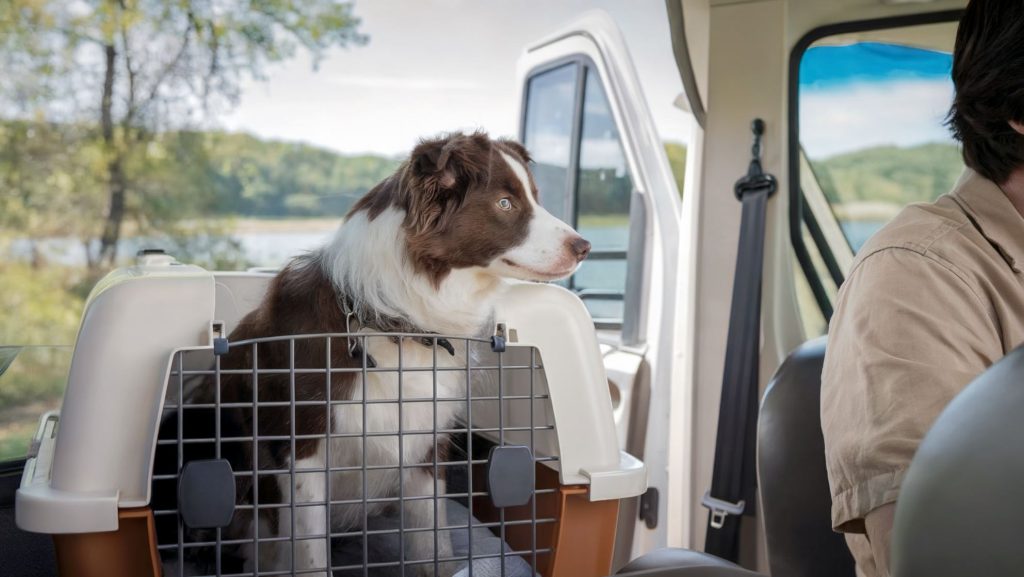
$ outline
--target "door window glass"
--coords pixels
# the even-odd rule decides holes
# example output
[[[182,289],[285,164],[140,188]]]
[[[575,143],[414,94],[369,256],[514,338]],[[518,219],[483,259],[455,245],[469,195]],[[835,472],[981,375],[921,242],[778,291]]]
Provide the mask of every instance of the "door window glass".
[[[633,186],[618,128],[598,73],[588,62],[576,61],[535,75],[528,81],[523,140],[535,161],[533,169],[540,193],[541,202],[551,213],[574,226],[582,236],[592,243],[592,251],[575,275],[562,283],[580,295],[599,328],[621,328],[625,314],[631,197]]]
[[[799,138],[793,151],[798,169],[790,178],[799,184],[801,207],[799,221],[792,223],[794,248],[802,278],[797,280],[801,314],[809,335],[823,332],[838,291],[858,252],[870,238],[909,203],[928,202],[951,190],[964,167],[959,150],[945,123],[953,96],[951,68],[957,21],[869,30],[855,30],[817,39],[800,56],[799,72],[793,93],[798,107]]]
[[[626,285],[627,251],[629,240],[629,216],[631,195],[633,186],[619,134],[607,99],[597,74],[588,69],[585,82],[576,201],[576,229],[594,245],[591,254],[571,281],[571,286],[580,292],[594,317],[621,322]]]
[[[527,91],[527,110],[524,134],[524,142],[534,159],[533,171],[542,204],[555,216],[570,223],[571,208],[566,195],[572,151],[572,137],[574,125],[578,70],[575,62],[538,74],[529,80]]]
[[[951,54],[943,48],[943,29],[950,45],[955,29],[951,23],[892,30],[880,41],[841,42],[829,37],[808,49],[801,60],[799,89],[800,143],[812,169],[802,176],[802,180],[815,179],[826,197],[849,245],[855,251],[909,202],[929,202],[950,190],[963,168],[959,151],[943,121],[952,102]],[[805,195],[813,187],[802,181]],[[907,44],[895,42],[902,37]]]

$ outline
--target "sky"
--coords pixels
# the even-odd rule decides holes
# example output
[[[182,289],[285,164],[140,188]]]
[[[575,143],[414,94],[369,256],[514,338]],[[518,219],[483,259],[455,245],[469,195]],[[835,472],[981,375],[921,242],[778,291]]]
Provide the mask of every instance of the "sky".
[[[344,153],[406,154],[419,138],[450,130],[483,128],[495,135],[516,136],[517,97],[516,62],[527,45],[550,34],[588,10],[601,9],[610,14],[624,34],[662,140],[686,141],[689,115],[672,104],[683,90],[673,58],[664,1],[660,0],[420,0],[416,2],[393,0],[356,0],[354,13],[362,19],[360,30],[371,38],[368,45],[330,51],[315,70],[307,54],[268,68],[266,81],[246,81],[239,105],[221,121],[223,128],[251,132],[261,137],[310,143]]]
[[[682,89],[672,54],[664,3],[659,0],[421,0],[413,3],[396,0],[355,0],[355,14],[362,19],[360,30],[371,38],[368,45],[330,51],[315,69],[306,53],[268,68],[266,80],[244,82],[240,104],[220,122],[225,129],[247,131],[265,138],[306,142],[346,154],[372,153],[398,156],[408,152],[418,138],[456,129],[485,129],[497,136],[516,136],[517,94],[515,63],[527,45],[552,33],[590,9],[606,10],[622,30],[662,140],[687,141],[689,115],[672,104]],[[942,121],[952,100],[949,54],[873,43],[810,48],[801,65],[801,138],[809,157],[817,159],[877,145],[911,146],[927,142],[951,142]]]
[[[942,124],[954,96],[950,76],[952,57],[947,53],[875,43],[861,43],[847,46],[822,46],[809,49],[801,62],[800,91],[800,139],[809,158],[820,159],[871,146],[886,145],[909,146],[931,142],[952,142],[948,129]]]

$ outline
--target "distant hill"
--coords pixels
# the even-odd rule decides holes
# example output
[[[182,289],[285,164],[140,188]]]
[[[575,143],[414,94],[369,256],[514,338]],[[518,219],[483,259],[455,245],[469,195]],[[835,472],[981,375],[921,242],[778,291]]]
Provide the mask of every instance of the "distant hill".
[[[342,155],[330,150],[305,144],[263,140],[248,134],[209,132],[204,134],[202,162],[207,173],[205,179],[216,198],[215,212],[244,216],[342,216],[356,200],[389,175],[400,165],[400,159],[376,155]]]
[[[931,201],[950,190],[964,168],[958,146],[942,143],[931,143],[912,147],[879,146],[847,153],[811,162],[823,191],[831,203],[882,202],[902,206],[912,202]]]
[[[180,130],[151,135],[145,145],[132,148],[126,153],[125,170],[129,189],[128,220],[135,230],[168,232],[179,222],[205,217],[233,216],[262,218],[319,217],[334,218],[344,215],[355,201],[396,170],[403,159],[375,154],[347,155],[308,144],[261,139],[246,133]],[[85,239],[102,229],[109,197],[101,140],[93,126],[0,119],[0,184],[12,194],[0,195],[0,229],[21,230],[29,236],[44,237],[70,233]],[[609,187],[608,174],[584,174],[581,183],[590,183],[595,211],[617,211],[629,203],[629,185]],[[665,144],[674,175],[681,181],[686,155],[685,147],[676,143]]]
[[[376,155],[349,156],[306,144],[265,140],[246,134],[218,132],[180,133],[172,137],[180,141],[197,140],[201,142],[182,147],[193,152],[199,147],[203,152],[192,157],[202,174],[194,181],[216,198],[213,209],[216,214],[262,217],[342,216],[358,198],[397,169],[401,159]],[[665,143],[666,151],[681,192],[686,155],[685,145],[676,143]],[[627,203],[629,196],[627,190],[623,197]],[[195,173],[197,166],[189,168]]]

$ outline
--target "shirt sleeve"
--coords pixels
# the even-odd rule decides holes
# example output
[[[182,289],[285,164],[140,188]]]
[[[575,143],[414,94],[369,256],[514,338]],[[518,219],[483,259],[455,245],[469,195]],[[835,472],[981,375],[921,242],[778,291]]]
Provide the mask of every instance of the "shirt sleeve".
[[[1004,354],[990,306],[952,265],[928,254],[902,248],[888,248],[865,257],[842,286],[832,320],[822,378],[821,411],[827,466],[833,501],[832,522],[837,531],[864,533],[864,518],[872,509],[896,501],[902,480],[917,447],[943,408],[973,379]]]

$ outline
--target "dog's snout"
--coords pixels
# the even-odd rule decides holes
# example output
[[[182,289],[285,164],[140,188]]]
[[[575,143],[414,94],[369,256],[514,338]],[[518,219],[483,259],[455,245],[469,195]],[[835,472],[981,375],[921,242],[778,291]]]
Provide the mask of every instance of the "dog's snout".
[[[590,251],[592,246],[590,242],[581,237],[577,236],[569,241],[569,247],[578,262],[582,261],[586,258]]]

